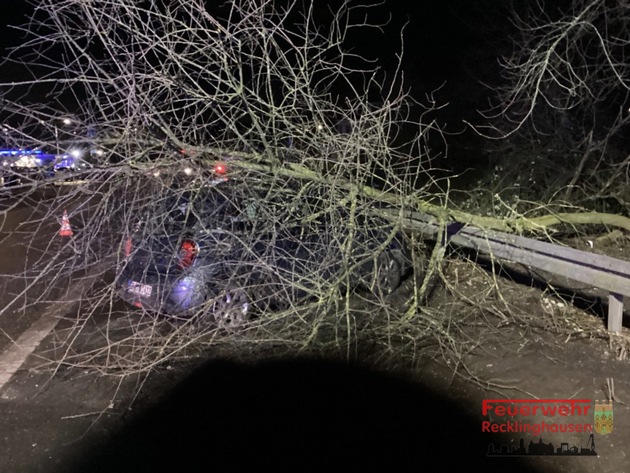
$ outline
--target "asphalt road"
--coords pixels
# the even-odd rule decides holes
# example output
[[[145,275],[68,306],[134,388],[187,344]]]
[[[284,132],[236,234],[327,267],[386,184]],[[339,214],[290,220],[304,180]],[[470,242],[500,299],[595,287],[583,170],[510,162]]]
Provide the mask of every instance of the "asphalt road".
[[[62,276],[68,273],[67,265],[71,260],[67,252],[73,252],[71,239],[59,235],[63,213],[60,209],[55,207],[57,201],[51,193],[38,192],[28,196],[3,196],[0,200],[0,352],[4,351],[23,331],[34,323],[41,315],[41,311],[46,305],[60,297],[67,283]],[[76,202],[70,201],[65,202],[68,211],[71,215],[76,206]]]
[[[63,210],[67,210],[74,235],[79,235],[89,216],[89,202],[80,195],[72,198],[67,187],[29,195],[4,195],[0,197],[0,426],[0,472],[50,472],[89,445],[94,434],[107,428],[109,418],[115,423],[125,409],[114,411],[118,393],[133,393],[134,389],[121,387],[121,381],[115,377],[103,378],[94,373],[87,376],[84,370],[65,367],[59,364],[64,346],[58,342],[67,336],[68,324],[85,310],[84,302],[90,293],[102,286],[112,257],[96,264],[84,254],[78,254],[73,237],[60,236]],[[118,314],[126,321],[127,308],[122,302],[116,307],[105,306],[89,315],[95,322],[84,332],[85,344],[95,343],[91,336],[109,324],[115,330],[116,324],[111,314]],[[132,375],[122,384],[134,386],[135,381]],[[100,423],[97,429],[93,424],[97,419]]]
[[[102,215],[97,213],[103,196],[86,187],[65,186],[52,186],[27,193],[5,192],[0,196],[0,355],[15,346],[36,343],[54,326],[54,319],[61,319],[71,308],[71,302],[81,300],[83,294],[115,264],[114,238],[110,223],[100,226],[90,219],[97,215],[97,221],[102,221]],[[35,337],[26,333],[29,326],[42,333]],[[2,362],[0,358],[0,388],[2,384]],[[20,339],[26,334],[28,338]]]
[[[38,202],[21,202],[16,199],[4,197],[2,201],[3,206],[14,206],[9,210],[5,210],[0,217],[0,349],[0,353],[39,317],[37,303],[50,287],[46,278],[46,272],[41,270],[51,261],[57,246],[61,246],[62,242],[55,238],[58,227],[57,222],[47,220],[48,215],[45,200]]]

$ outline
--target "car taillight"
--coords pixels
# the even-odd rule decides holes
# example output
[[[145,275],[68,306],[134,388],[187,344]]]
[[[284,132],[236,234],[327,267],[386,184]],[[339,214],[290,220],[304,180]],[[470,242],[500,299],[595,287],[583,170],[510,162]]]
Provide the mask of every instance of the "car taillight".
[[[221,163],[217,163],[214,167],[213,169],[214,173],[218,175],[222,175],[226,174],[227,170],[225,164]]]
[[[130,237],[126,239],[125,244],[124,251],[125,257],[129,257],[131,253],[133,247],[132,242],[132,238]]]
[[[185,268],[189,268],[194,262],[196,258],[199,251],[198,245],[194,241],[186,239],[182,243],[179,253],[179,263],[180,267]]]
[[[133,235],[137,234],[140,230],[143,224],[143,219],[139,219],[134,225],[132,229],[132,233],[125,241],[124,247],[124,251],[125,257],[129,257],[133,249]]]

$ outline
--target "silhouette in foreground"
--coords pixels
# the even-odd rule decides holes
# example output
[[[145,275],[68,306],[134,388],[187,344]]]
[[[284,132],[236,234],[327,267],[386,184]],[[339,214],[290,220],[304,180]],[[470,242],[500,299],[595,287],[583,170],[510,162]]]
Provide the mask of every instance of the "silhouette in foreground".
[[[66,472],[138,472],[295,471],[507,471],[514,473],[532,470],[516,459],[487,459],[486,454],[491,437],[481,433],[480,422],[472,419],[455,404],[419,385],[401,379],[343,363],[298,359],[245,365],[222,361],[209,362],[196,370],[158,403],[137,416],[105,444],[87,454]]]

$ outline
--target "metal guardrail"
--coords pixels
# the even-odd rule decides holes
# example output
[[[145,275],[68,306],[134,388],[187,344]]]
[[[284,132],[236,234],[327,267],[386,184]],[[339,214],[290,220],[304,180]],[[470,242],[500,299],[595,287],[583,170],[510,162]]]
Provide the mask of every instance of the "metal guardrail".
[[[630,262],[519,236],[496,231],[485,231],[472,227],[468,227],[456,222],[442,224],[432,217],[418,212],[406,212],[404,215],[403,228],[420,232],[430,238],[439,238],[442,234],[444,239],[458,246],[470,249],[487,256],[506,260],[555,274],[591,286],[605,290],[609,293],[608,302],[608,330],[612,332],[621,332],[623,312],[623,297],[630,297]],[[392,209],[381,209],[379,213],[389,217],[400,217],[400,211]]]

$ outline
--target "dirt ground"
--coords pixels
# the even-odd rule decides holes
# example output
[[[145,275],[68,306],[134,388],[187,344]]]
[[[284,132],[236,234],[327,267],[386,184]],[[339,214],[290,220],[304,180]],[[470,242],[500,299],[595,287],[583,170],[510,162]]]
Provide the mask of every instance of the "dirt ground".
[[[627,327],[628,303],[625,303],[624,326],[621,335],[610,334],[606,329],[606,293],[546,274],[535,274],[527,269],[508,264],[502,267],[485,265],[485,275],[480,268],[458,259],[452,259],[446,275],[473,305],[484,302],[482,294],[489,294],[486,310],[496,316],[477,333],[475,347],[458,358],[461,363],[459,372],[469,379],[448,384],[448,368],[435,377],[442,388],[485,422],[519,421],[523,424],[555,423],[590,424],[593,429],[596,404],[610,403],[613,411],[613,432],[602,434],[594,431],[593,439],[596,456],[538,456],[526,457],[529,464],[537,471],[571,472],[602,471],[627,471],[630,467],[630,449],[626,441],[630,438],[630,393],[628,347],[630,339]],[[585,414],[569,416],[519,415],[515,417],[500,417],[496,412],[482,413],[482,402],[491,399],[530,400],[589,400],[581,406],[591,406]],[[507,451],[518,448],[522,437],[526,448],[530,441],[552,444],[555,450],[566,442],[568,447],[590,448],[588,433],[548,432],[540,434],[508,432],[491,439],[496,451],[502,444]],[[612,235],[575,238],[565,241],[574,248],[622,259],[630,259],[630,239],[615,231]],[[514,459],[498,456],[487,459],[496,462],[506,462]],[[496,287],[500,297],[490,295]]]
[[[525,281],[525,271],[510,267],[501,276],[457,257],[444,267],[445,279],[454,285],[436,287],[432,303],[443,312],[451,311],[453,325],[461,322],[459,342],[448,348],[457,355],[420,357],[411,362],[390,357],[384,370],[374,361],[346,364],[334,360],[308,357],[252,360],[246,363],[221,360],[209,361],[189,374],[189,366],[157,370],[146,379],[140,376],[121,378],[73,369],[62,369],[53,375],[41,367],[36,353],[0,393],[0,471],[8,473],[70,471],[263,471],[292,468],[297,471],[363,470],[367,471],[424,470],[430,457],[433,471],[623,472],[629,470],[630,408],[630,363],[626,355],[630,338],[626,327],[621,335],[610,336],[606,331],[599,296],[580,287],[576,294]],[[588,433],[546,432],[541,434],[509,432],[495,434],[483,431],[483,422],[519,421],[523,425],[564,423],[593,425],[596,402],[612,399],[614,418],[612,433],[593,433],[595,455],[487,456],[492,451],[508,452],[530,442],[591,449]],[[583,415],[563,416],[523,415],[503,419],[497,411],[482,412],[483,400],[536,400],[588,400],[589,411]],[[594,240],[596,244],[576,240],[572,244],[618,257],[630,254],[628,240]]]

